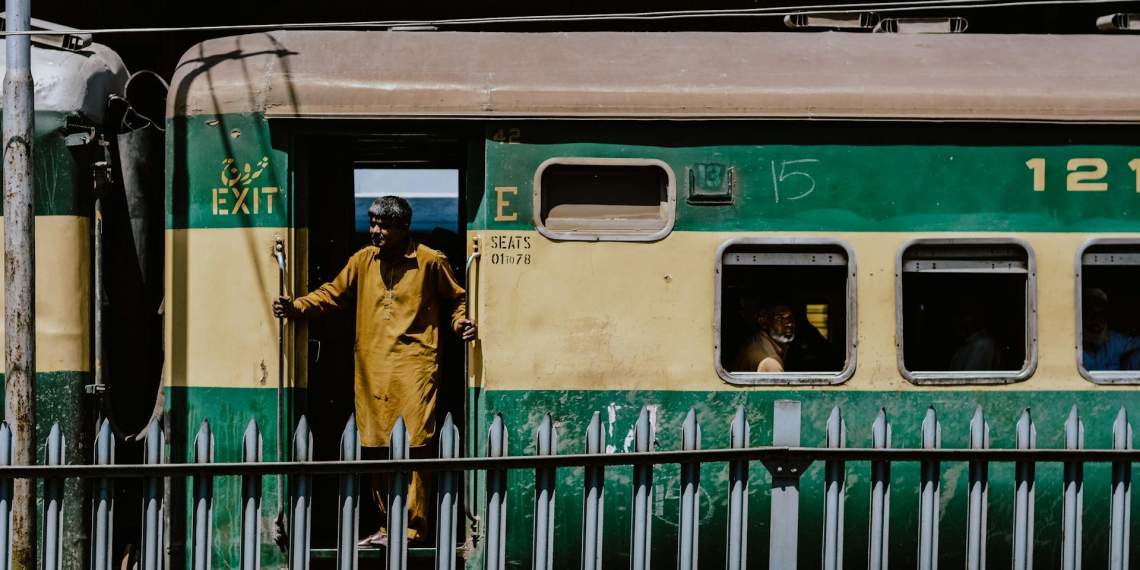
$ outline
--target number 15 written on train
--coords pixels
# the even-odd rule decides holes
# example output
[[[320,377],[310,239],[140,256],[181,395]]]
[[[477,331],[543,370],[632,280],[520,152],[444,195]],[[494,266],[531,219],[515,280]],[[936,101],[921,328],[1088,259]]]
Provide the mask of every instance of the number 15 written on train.
[[[1108,190],[1108,183],[1102,181],[1108,172],[1108,164],[1103,158],[1073,158],[1067,162],[1067,190],[1071,192],[1078,192],[1089,191],[1096,192]],[[1033,173],[1033,191],[1041,192],[1045,190],[1045,169],[1046,161],[1042,158],[1034,158],[1026,161],[1026,165]],[[1136,174],[1136,192],[1140,192],[1140,158],[1129,161],[1128,165]]]

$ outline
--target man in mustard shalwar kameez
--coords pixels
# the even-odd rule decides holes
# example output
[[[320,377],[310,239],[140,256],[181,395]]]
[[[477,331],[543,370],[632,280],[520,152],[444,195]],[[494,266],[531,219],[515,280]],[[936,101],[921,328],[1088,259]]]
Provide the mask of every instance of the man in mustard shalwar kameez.
[[[355,404],[357,425],[365,458],[388,458],[389,434],[399,416],[403,416],[409,435],[413,456],[429,455],[427,448],[437,431],[435,414],[440,370],[439,327],[441,316],[446,316],[452,329],[467,342],[476,337],[476,325],[465,317],[465,292],[456,281],[444,254],[410,240],[411,208],[405,200],[391,195],[377,199],[369,209],[371,246],[363,248],[352,257],[338,276],[331,282],[296,300],[281,296],[272,303],[275,316],[308,320],[356,303],[355,382]],[[426,537],[430,479],[414,472],[409,488],[409,539],[422,540]],[[386,477],[373,478],[373,497],[382,513],[386,512],[384,501],[387,491]],[[362,546],[387,544],[385,527],[360,541]]]

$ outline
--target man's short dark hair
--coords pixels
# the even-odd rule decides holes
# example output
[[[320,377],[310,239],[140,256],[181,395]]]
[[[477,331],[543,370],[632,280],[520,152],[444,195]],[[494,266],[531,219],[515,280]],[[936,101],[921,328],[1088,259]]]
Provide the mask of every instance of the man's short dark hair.
[[[397,196],[384,196],[376,199],[368,209],[368,214],[370,218],[377,218],[394,221],[401,224],[410,225],[412,217],[412,211],[411,207],[407,201]]]

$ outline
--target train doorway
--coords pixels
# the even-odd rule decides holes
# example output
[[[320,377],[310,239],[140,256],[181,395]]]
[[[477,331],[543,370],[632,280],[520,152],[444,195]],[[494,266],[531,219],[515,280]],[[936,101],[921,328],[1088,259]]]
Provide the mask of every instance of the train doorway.
[[[309,292],[334,279],[354,253],[370,245],[368,209],[377,197],[393,195],[406,199],[412,208],[411,239],[445,254],[457,281],[465,287],[466,202],[470,148],[481,148],[482,138],[447,131],[411,130],[403,128],[381,131],[325,133],[294,137],[295,211],[299,258],[295,268],[302,272]],[[306,388],[296,406],[296,414],[305,413],[313,432],[316,461],[338,459],[339,438],[354,409],[354,345],[356,337],[355,306],[307,322]],[[439,338],[442,356],[436,423],[440,424],[449,412],[463,433],[463,345],[451,331],[450,322],[441,322]],[[360,539],[384,525],[384,518],[372,501],[372,480],[368,476],[361,477]],[[331,477],[317,481],[313,507],[315,520],[335,520],[337,481]],[[336,527],[313,528],[312,543],[315,558],[335,558]],[[434,529],[423,541],[410,543],[412,556],[430,560],[434,550]],[[361,558],[383,558],[386,549],[361,547]],[[430,441],[426,451],[434,456],[438,451],[438,442]],[[429,509],[429,528],[434,526],[435,508]]]

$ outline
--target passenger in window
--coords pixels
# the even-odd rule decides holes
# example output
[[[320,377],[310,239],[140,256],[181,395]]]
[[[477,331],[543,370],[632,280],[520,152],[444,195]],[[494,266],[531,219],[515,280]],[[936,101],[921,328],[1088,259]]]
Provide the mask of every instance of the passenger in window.
[[[1082,296],[1082,315],[1083,363],[1086,370],[1110,371],[1129,370],[1140,370],[1140,338],[1109,329],[1107,316],[1109,307],[1109,298],[1103,290],[1096,288],[1086,288]]]
[[[430,456],[430,444],[436,429],[436,406],[441,363],[439,325],[443,319],[463,341],[475,340],[476,324],[465,318],[465,291],[458,284],[444,254],[417,243],[409,237],[412,209],[403,198],[388,196],[377,199],[368,210],[372,245],[357,252],[334,280],[302,298],[277,297],[271,307],[278,318],[307,319],[352,306],[356,313],[355,372],[355,408],[363,459],[389,459],[390,433],[398,417],[403,417],[409,435],[412,459]],[[415,471],[410,481],[407,500],[409,513],[408,538],[418,542],[427,538],[431,478]],[[387,476],[373,477],[373,499],[380,511],[386,513]],[[387,545],[388,537],[384,527],[357,543],[362,547]]]
[[[988,313],[979,299],[966,297],[958,300],[954,317],[954,325],[956,337],[961,339],[951,358],[949,368],[953,371],[985,371],[1002,369],[1002,350],[1000,345],[987,328]]]
[[[772,301],[757,310],[748,311],[748,304],[744,305],[746,314],[753,313],[747,320],[755,326],[756,330],[742,343],[735,362],[734,371],[743,372],[783,372],[789,346],[795,336],[796,328],[796,320],[790,304],[783,301]]]

